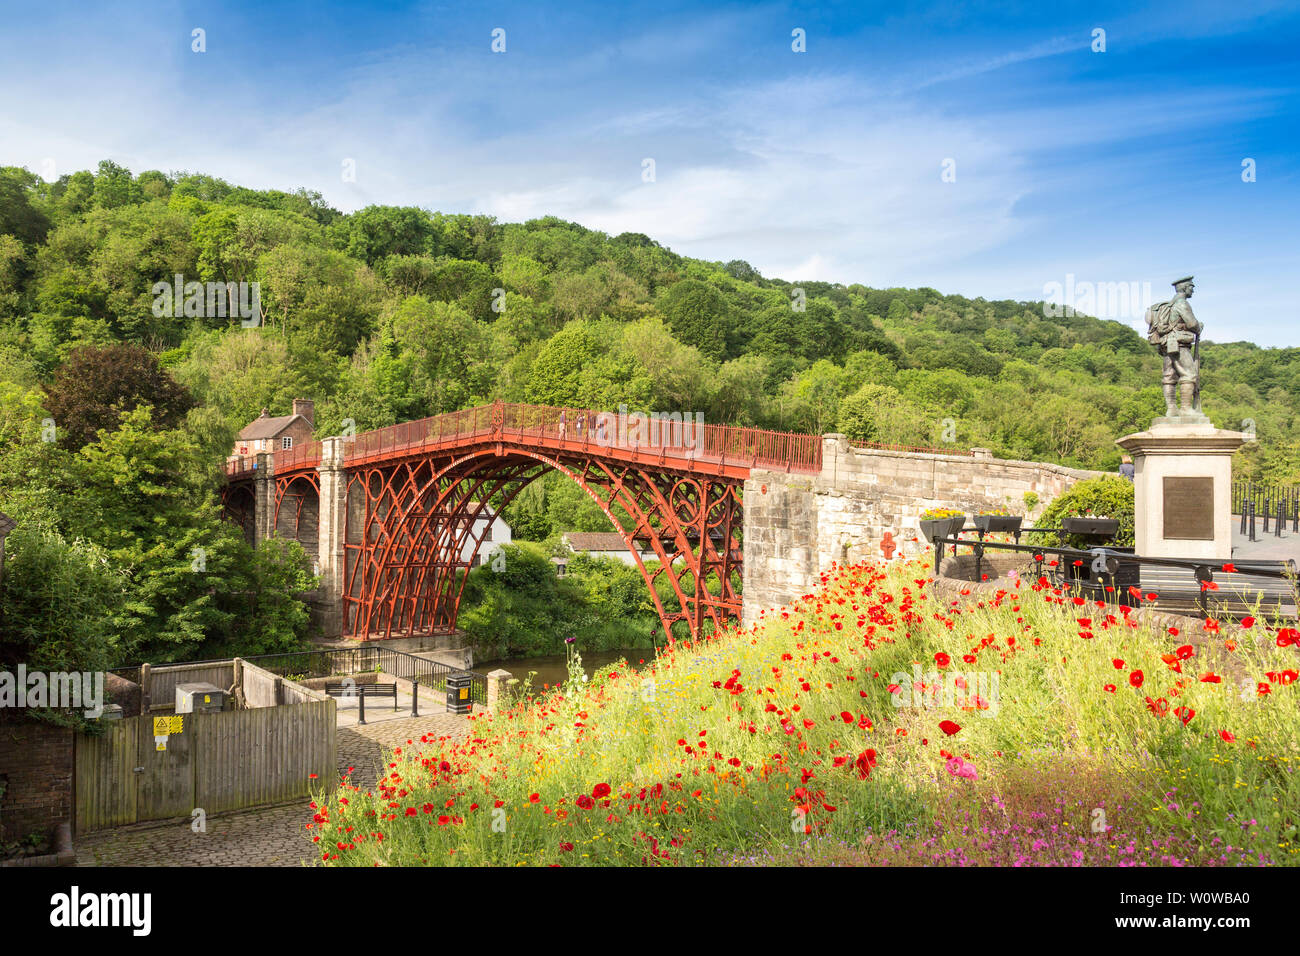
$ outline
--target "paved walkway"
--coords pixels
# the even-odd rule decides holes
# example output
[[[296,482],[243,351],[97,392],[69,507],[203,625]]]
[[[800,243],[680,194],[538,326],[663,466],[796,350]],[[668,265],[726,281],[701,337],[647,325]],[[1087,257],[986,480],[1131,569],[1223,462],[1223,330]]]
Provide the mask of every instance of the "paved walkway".
[[[78,866],[288,866],[315,865],[314,848],[303,829],[312,812],[303,802],[213,816],[206,821],[206,833],[193,833],[190,821],[140,824],[82,835],[76,841]],[[392,715],[391,704],[385,719],[380,719],[379,707],[372,717],[368,706],[366,726],[339,727],[337,733],[339,772],[353,768],[352,782],[369,790],[382,771],[385,751],[397,746],[421,749],[420,737],[459,736],[467,732],[467,719],[441,711],[417,718],[409,717],[409,710]]]
[[[1294,559],[1300,565],[1300,533],[1291,532],[1292,522],[1286,522],[1282,536],[1275,536],[1272,522],[1268,535],[1263,534],[1262,516],[1256,519],[1256,542],[1249,542],[1248,534],[1244,535],[1240,532],[1240,515],[1232,517],[1232,552],[1234,559],[1249,560],[1277,560]]]

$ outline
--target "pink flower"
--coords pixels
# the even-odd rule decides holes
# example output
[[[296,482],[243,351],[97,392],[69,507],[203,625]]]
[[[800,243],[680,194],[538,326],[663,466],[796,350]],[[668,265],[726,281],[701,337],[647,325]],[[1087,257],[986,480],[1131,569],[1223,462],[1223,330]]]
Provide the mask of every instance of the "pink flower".
[[[972,780],[977,779],[977,771],[973,764],[968,763],[959,757],[954,757],[947,762],[946,767],[949,773],[954,776]]]

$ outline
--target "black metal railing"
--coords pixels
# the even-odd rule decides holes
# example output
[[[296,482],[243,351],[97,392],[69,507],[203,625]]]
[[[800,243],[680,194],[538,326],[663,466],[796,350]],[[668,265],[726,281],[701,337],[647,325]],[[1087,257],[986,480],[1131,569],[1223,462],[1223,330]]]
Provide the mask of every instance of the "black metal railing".
[[[470,678],[470,699],[476,703],[486,707],[487,699],[487,677],[477,672],[468,671],[402,651],[371,644],[363,644],[353,648],[327,648],[277,654],[247,656],[242,659],[279,676],[301,679],[321,678],[378,671],[405,679],[418,681],[420,687],[436,691],[445,690],[447,676],[454,674],[467,674]],[[141,664],[109,668],[109,672],[139,684]],[[155,666],[162,667],[184,664],[215,664],[230,660],[226,659],[172,662]]]
[[[1295,559],[1208,561],[1203,559],[1161,558],[1136,555],[1132,549],[1107,546],[1086,549],[964,539],[952,535],[934,539],[936,578],[947,546],[971,548],[976,558],[975,580],[982,580],[984,554],[989,549],[1030,554],[1034,559],[1037,579],[1047,578],[1053,585],[1077,588],[1095,599],[1131,606],[1142,602],[1140,570],[1143,566],[1190,571],[1197,585],[1196,605],[1203,615],[1209,615],[1216,574],[1249,576],[1286,582],[1295,607],[1300,612],[1300,580]],[[1222,612],[1247,611],[1245,606],[1238,608],[1219,600],[1216,608]],[[1043,528],[1024,530],[1047,531],[1064,530]]]
[[[1300,533],[1300,485],[1267,484],[1250,481],[1236,481],[1231,485],[1232,513],[1240,516],[1240,533],[1251,541],[1257,540],[1260,533],[1282,537],[1289,523],[1291,533]]]

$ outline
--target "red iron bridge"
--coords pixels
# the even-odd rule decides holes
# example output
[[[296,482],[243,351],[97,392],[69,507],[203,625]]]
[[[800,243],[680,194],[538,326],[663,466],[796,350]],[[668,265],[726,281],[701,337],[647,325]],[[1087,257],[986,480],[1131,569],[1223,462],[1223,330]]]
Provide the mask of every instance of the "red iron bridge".
[[[822,468],[822,436],[700,424],[678,415],[643,415],[517,404],[496,403],[260,455],[230,458],[223,498],[226,511],[254,543],[272,535],[297,539],[316,560],[322,581],[321,622],[327,632],[367,640],[445,633],[454,629],[468,571],[491,524],[490,515],[505,508],[523,488],[551,469],[570,477],[596,502],[634,555],[667,634],[697,636],[741,615],[743,484],[754,468],[815,474]],[[643,562],[646,551],[658,559]]]
[[[454,630],[467,575],[491,526],[490,516],[507,507],[523,488],[550,470],[574,480],[604,512],[635,558],[667,636],[698,636],[740,617],[744,526],[742,501],[745,481],[754,469],[814,475],[822,471],[823,436],[701,424],[675,415],[641,415],[499,402],[357,434],[338,436],[271,453],[230,458],[222,500],[227,514],[254,543],[273,536],[298,540],[316,562],[322,585],[312,607],[325,634],[368,640],[438,634]],[[862,447],[953,455],[952,450],[874,444]]]

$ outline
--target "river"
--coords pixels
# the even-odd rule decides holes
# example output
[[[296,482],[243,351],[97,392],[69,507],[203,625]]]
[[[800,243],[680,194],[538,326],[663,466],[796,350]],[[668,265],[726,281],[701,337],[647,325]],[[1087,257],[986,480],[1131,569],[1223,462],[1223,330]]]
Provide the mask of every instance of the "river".
[[[564,682],[567,677],[567,660],[565,654],[544,656],[512,658],[474,663],[473,671],[485,674],[497,669],[504,669],[522,681],[531,670],[537,672],[533,679],[533,689],[539,692],[545,689],[545,685],[555,686]],[[593,651],[581,653],[584,671],[590,676],[595,670],[612,664],[624,657],[634,670],[654,662],[654,648],[633,648],[620,650]]]

